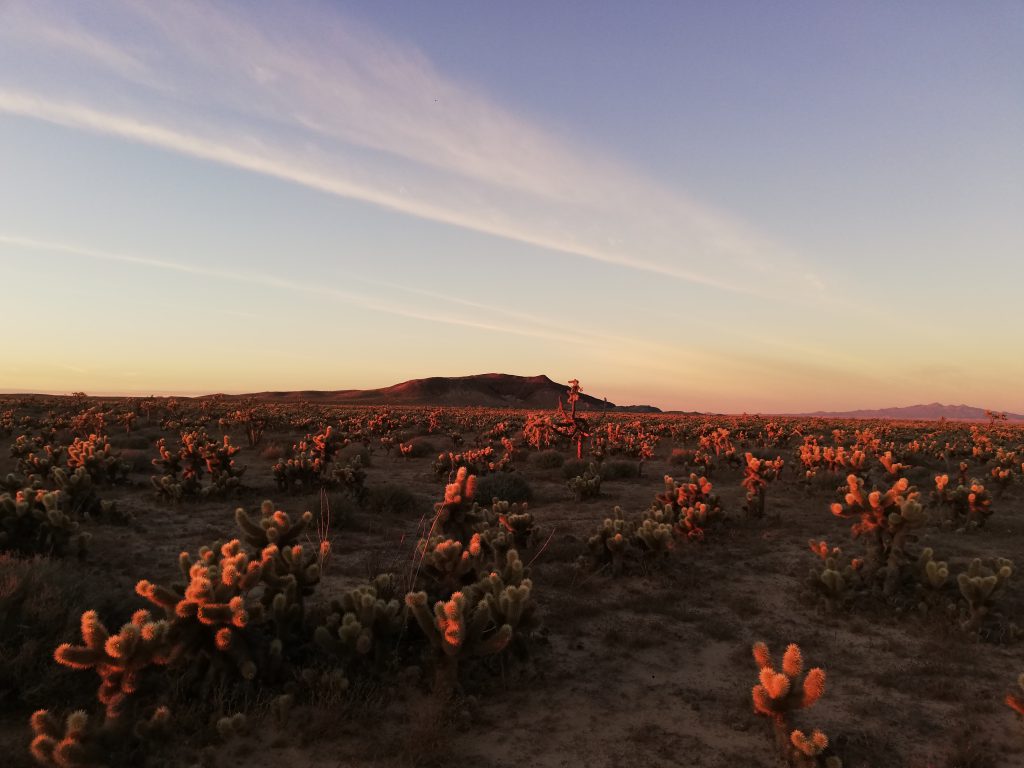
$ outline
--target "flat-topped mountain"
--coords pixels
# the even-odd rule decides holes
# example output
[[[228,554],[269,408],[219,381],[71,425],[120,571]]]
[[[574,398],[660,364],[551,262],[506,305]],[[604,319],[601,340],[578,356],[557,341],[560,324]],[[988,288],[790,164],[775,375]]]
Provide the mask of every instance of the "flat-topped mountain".
[[[302,400],[328,404],[408,405],[420,405],[529,408],[545,410],[555,408],[559,400],[565,401],[567,385],[557,383],[545,375],[524,376],[496,373],[488,373],[459,377],[434,377],[415,379],[379,389],[360,390],[267,392],[255,393],[241,396],[270,401],[289,402]],[[620,406],[583,394],[577,406],[580,410],[608,409],[618,411],[657,413],[661,410],[650,405]]]
[[[985,409],[966,405],[946,405],[935,402],[930,404],[921,404],[903,407],[894,407],[878,409],[869,409],[835,412],[820,411],[798,415],[834,418],[886,419],[907,420],[938,420],[942,418],[949,420],[988,420],[989,416]],[[1005,413],[1007,419],[1013,421],[1024,421],[1024,414]]]

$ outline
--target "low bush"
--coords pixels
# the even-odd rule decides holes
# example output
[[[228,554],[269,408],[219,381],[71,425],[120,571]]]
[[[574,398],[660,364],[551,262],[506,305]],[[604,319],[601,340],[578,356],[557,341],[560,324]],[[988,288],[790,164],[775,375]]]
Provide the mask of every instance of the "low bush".
[[[532,489],[526,479],[519,474],[512,472],[499,472],[477,478],[476,485],[475,498],[482,503],[486,503],[495,498],[513,503],[520,503],[532,501],[533,495]]]
[[[564,479],[569,480],[582,475],[588,469],[590,462],[574,459],[565,460],[562,466],[562,475]]]
[[[603,480],[612,481],[639,477],[638,463],[631,461],[618,459],[603,462],[600,467],[600,473]]]
[[[530,458],[530,463],[539,469],[557,469],[562,467],[565,462],[565,456],[559,451],[552,449],[548,449],[532,454]]]
[[[9,554],[0,554],[0,694],[0,712],[10,707],[43,706],[59,699],[77,706],[86,704],[93,698],[94,690],[78,676],[72,675],[53,663],[53,649],[77,633],[82,613],[90,609],[98,609],[105,615],[127,620],[132,608],[124,602],[122,591],[109,589],[102,580],[90,578],[79,563],[43,557],[19,558]]]
[[[386,514],[412,518],[421,513],[429,511],[430,505],[426,500],[409,490],[403,485],[396,483],[387,483],[383,485],[370,487],[367,492],[366,508],[375,514]]]

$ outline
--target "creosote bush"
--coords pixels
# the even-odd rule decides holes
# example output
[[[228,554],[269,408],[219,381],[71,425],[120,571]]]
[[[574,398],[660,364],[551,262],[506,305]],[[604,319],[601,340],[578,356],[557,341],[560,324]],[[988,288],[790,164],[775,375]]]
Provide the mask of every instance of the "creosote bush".
[[[514,503],[521,503],[533,501],[533,491],[528,481],[518,472],[491,474],[478,478],[476,488],[476,497],[480,499],[498,499]]]
[[[560,451],[553,449],[547,449],[530,454],[530,464],[539,469],[547,470],[558,469],[562,467],[566,462],[565,455]]]

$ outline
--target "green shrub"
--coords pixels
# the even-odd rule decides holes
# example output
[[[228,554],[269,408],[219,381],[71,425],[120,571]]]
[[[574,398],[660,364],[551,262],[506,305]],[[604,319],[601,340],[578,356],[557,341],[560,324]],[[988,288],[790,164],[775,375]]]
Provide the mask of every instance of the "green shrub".
[[[635,478],[639,476],[638,464],[633,461],[617,459],[603,462],[600,467],[600,473],[603,480],[612,481],[624,479]]]
[[[383,514],[394,515],[411,518],[423,512],[429,511],[429,505],[426,500],[418,496],[403,485],[396,483],[386,483],[380,486],[373,486],[368,489],[366,506],[368,510],[376,514]]]
[[[420,438],[414,438],[410,441],[412,444],[412,451],[408,454],[409,458],[413,458],[436,457],[439,452],[435,444],[428,439]]]
[[[499,472],[490,474],[477,478],[476,485],[475,497],[481,504],[486,504],[495,498],[513,503],[530,502],[533,497],[532,489],[526,479],[516,472]]]
[[[315,519],[322,519],[326,522],[328,528],[346,530],[351,528],[353,519],[361,510],[358,502],[350,493],[343,491],[335,491],[326,496],[326,506],[321,505],[320,518],[315,515]]]
[[[562,467],[565,462],[565,457],[559,450],[549,449],[532,454],[530,458],[530,463],[539,469],[557,469]]]
[[[277,461],[285,457],[288,453],[288,447],[282,443],[275,440],[269,442],[260,450],[259,454],[264,460],[273,461]]]
[[[124,600],[122,587],[94,577],[79,563],[41,557],[24,559],[0,553],[0,712],[10,707],[41,707],[59,701],[85,707],[95,696],[95,686],[89,676],[70,675],[53,660],[54,648],[78,637],[81,614],[94,608],[118,626],[132,611],[132,605]]]
[[[562,475],[564,479],[569,480],[582,475],[586,471],[590,463],[576,459],[565,460],[562,466]]]
[[[695,451],[677,447],[672,449],[668,457],[668,463],[673,466],[688,466],[695,463]]]
[[[151,464],[152,453],[152,449],[139,449],[129,448],[121,451],[120,456],[121,460],[127,463],[130,468],[129,472],[142,473],[149,473],[152,469],[152,462]]]
[[[133,433],[115,432],[107,436],[112,447],[116,449],[143,450],[151,453],[154,441],[144,435]]]
[[[361,460],[361,465],[365,468],[371,466],[371,455],[369,449],[361,444],[351,444],[341,449],[335,462],[340,465],[348,464],[355,456],[359,456]]]

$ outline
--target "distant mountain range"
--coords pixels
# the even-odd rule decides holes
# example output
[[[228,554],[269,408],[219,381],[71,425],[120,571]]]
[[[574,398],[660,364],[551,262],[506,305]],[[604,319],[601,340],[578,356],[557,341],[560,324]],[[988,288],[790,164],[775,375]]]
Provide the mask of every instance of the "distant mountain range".
[[[942,418],[949,420],[988,420],[985,409],[966,405],[946,405],[937,403],[877,409],[860,409],[862,410],[804,413],[795,415],[831,418],[878,419],[915,420],[938,420]],[[1024,414],[1005,413],[1009,421],[1024,421]]]
[[[405,405],[470,406],[480,407],[550,409],[556,407],[560,398],[564,404],[568,385],[556,382],[544,375],[526,377],[497,373],[488,373],[461,377],[434,377],[411,380],[385,388],[365,390],[262,392],[230,397],[249,397],[272,402],[293,402],[301,400],[325,404]],[[647,405],[617,406],[584,393],[576,407],[581,410],[595,410],[607,408],[619,412],[660,413],[660,409]]]
[[[205,395],[197,398],[225,397],[232,400],[249,398],[270,402],[292,402],[305,401],[322,404],[441,406],[511,408],[546,410],[555,408],[560,399],[564,404],[568,386],[554,381],[545,375],[525,376],[497,373],[486,373],[459,377],[433,377],[409,380],[389,387],[374,389],[276,391],[229,395]],[[944,418],[953,421],[987,421],[988,417],[984,408],[962,405],[946,405],[937,402],[903,407],[782,414],[776,415],[848,419],[937,420]],[[598,410],[606,408],[614,412],[662,413],[662,409],[649,405],[616,405],[583,393],[577,407],[581,410]],[[1007,420],[1017,422],[1024,421],[1023,414],[1006,413]],[[699,411],[672,411],[666,413],[700,415]]]

